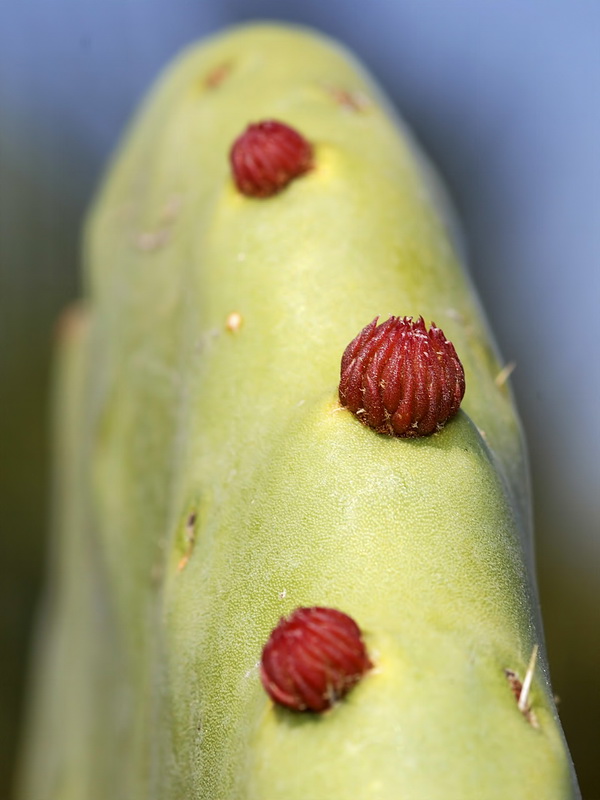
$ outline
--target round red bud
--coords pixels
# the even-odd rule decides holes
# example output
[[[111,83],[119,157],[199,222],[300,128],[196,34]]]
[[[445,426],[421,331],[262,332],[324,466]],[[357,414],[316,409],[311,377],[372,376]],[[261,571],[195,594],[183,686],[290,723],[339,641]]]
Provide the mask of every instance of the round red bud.
[[[311,145],[300,133],[284,123],[274,120],[265,120],[251,125],[235,140],[230,152],[230,159],[234,181],[239,191],[246,196],[258,198],[270,197],[284,189],[292,181],[312,168],[313,152]]]
[[[260,673],[264,688],[275,702],[292,710],[322,712],[329,708],[352,688],[372,666],[362,639],[361,631],[353,619],[339,610],[325,607],[299,607],[287,617],[282,619],[272,632],[263,650]]]
[[[342,357],[339,390],[340,403],[354,413],[361,422],[379,433],[403,437],[427,436],[439,430],[457,413],[465,391],[464,370],[453,345],[433,322],[428,331],[421,316],[415,321],[410,317],[392,317],[377,327],[377,317],[348,345]]]

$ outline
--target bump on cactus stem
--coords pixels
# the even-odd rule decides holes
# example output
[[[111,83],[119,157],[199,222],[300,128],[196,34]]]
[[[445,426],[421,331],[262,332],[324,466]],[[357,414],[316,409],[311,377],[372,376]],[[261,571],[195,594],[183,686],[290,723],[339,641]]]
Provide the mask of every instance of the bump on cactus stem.
[[[204,84],[207,89],[214,89],[218,88],[231,72],[232,65],[229,61],[224,63],[220,64],[209,73],[205,79]]]
[[[276,703],[298,711],[306,710],[320,712],[329,708],[352,688],[372,666],[362,639],[361,631],[353,619],[339,610],[323,607],[297,608],[288,618],[282,618],[272,633],[263,650],[261,665],[261,680],[266,691]]]
[[[246,196],[258,198],[266,198],[278,193],[286,187],[291,181],[307,172],[312,167],[313,153],[310,143],[294,129],[276,120],[266,120],[248,126],[244,133],[235,140],[230,152],[230,158],[234,180],[239,191]]]
[[[226,329],[232,333],[236,333],[241,328],[243,321],[242,315],[238,311],[234,311],[227,315],[226,324]]]
[[[341,404],[353,412],[362,423],[381,433],[403,437],[427,436],[437,431],[457,413],[465,391],[464,370],[453,345],[445,337],[443,331],[432,323],[428,331],[421,316],[415,321],[410,317],[392,317],[377,327],[378,316],[348,345],[342,357],[339,396]]]

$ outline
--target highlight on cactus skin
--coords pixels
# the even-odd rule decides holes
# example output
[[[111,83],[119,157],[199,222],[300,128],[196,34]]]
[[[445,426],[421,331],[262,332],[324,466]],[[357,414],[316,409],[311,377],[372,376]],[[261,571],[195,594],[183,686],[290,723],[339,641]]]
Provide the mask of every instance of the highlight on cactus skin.
[[[317,607],[296,609],[288,618],[282,618],[271,634],[263,650],[261,662],[261,678],[264,688],[275,702],[294,710],[321,712],[329,708],[352,688],[372,666],[362,639],[361,631],[353,619],[337,609]]]
[[[427,436],[439,430],[457,413],[465,391],[464,370],[453,346],[433,322],[428,331],[421,316],[415,322],[409,317],[392,317],[378,327],[376,318],[348,345],[342,357],[339,393],[341,403],[348,408],[365,424],[378,432],[401,436]]]
[[[268,120],[249,125],[245,131],[234,143],[231,150],[230,157],[234,179],[239,191],[247,196],[264,198],[280,192],[293,180],[307,172],[312,166],[313,153],[311,145],[294,129],[277,120]]]
[[[64,335],[58,354],[53,558],[42,635],[36,656],[18,800],[531,800],[577,800],[580,796],[550,683],[535,585],[527,456],[506,375],[460,256],[455,221],[440,180],[375,83],[340,45],[307,29],[268,24],[236,27],[189,50],[160,78],[113,161],[85,226],[85,309]]]

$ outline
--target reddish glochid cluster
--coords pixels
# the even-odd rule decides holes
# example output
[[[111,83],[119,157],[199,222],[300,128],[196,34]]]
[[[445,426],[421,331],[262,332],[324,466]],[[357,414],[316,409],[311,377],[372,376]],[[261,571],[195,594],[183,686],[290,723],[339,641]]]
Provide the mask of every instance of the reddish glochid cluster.
[[[353,412],[362,423],[381,433],[403,437],[427,436],[437,431],[457,413],[465,391],[464,370],[453,345],[434,323],[428,331],[421,316],[415,321],[410,317],[392,317],[378,326],[376,317],[348,346],[342,356],[339,395],[341,404]]]
[[[309,142],[294,129],[276,120],[266,120],[248,126],[244,133],[234,142],[230,152],[230,158],[234,180],[239,191],[248,197],[265,198],[280,192],[294,179],[307,172],[312,167],[313,151]]]
[[[372,666],[363,642],[360,629],[351,617],[336,609],[324,607],[302,607],[296,609],[288,618],[282,618],[263,649],[261,665],[261,680],[266,691],[275,702],[293,710],[321,712],[329,708],[353,687]]]

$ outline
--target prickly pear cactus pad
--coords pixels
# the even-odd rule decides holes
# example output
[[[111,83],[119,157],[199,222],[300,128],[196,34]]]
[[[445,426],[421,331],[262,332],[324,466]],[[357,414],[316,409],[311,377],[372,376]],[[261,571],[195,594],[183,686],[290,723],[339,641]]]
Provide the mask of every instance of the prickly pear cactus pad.
[[[56,395],[56,515],[50,586],[36,668],[22,781],[22,800],[568,800],[579,795],[550,688],[533,576],[527,463],[520,429],[503,369],[464,268],[445,193],[411,136],[367,74],[338,45],[310,31],[273,25],[237,28],[187,51],[158,83],[118,152],[90,215],[85,244],[85,299],[63,324]],[[398,356],[389,341],[365,367],[352,349],[351,388],[339,388],[341,355],[366,325],[396,315]],[[411,391],[408,415],[398,436],[380,402],[401,404]],[[447,351],[453,359],[456,388],[448,395],[448,372],[430,362]],[[399,368],[399,358],[415,351],[421,361]],[[363,412],[383,421],[376,430],[360,419]],[[416,333],[415,344],[403,340],[402,326]]]

